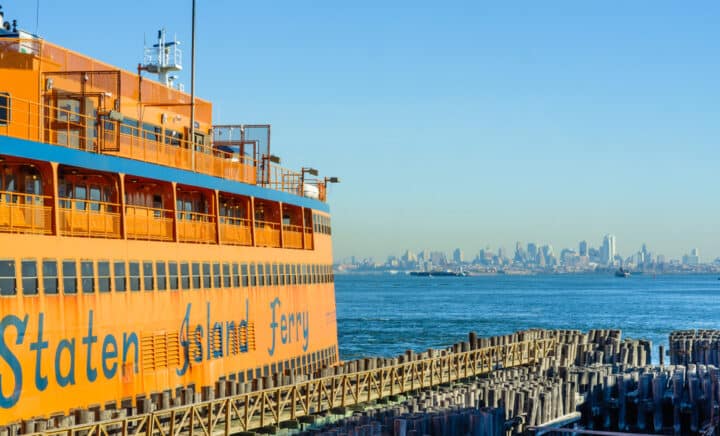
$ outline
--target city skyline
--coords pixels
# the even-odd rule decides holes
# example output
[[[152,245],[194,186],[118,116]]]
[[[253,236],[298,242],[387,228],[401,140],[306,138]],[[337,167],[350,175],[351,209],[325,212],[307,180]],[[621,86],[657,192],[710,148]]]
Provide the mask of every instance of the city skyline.
[[[433,248],[405,248],[384,254],[378,257],[365,257],[353,255],[342,258],[336,257],[336,263],[359,263],[363,261],[372,261],[376,263],[388,262],[394,259],[406,261],[421,259],[430,260],[436,264],[452,264],[475,263],[486,253],[490,253],[495,257],[505,258],[511,262],[518,261],[518,255],[532,259],[553,257],[558,264],[568,255],[579,257],[587,257],[587,261],[602,266],[609,266],[614,267],[621,266],[629,261],[633,264],[654,263],[676,263],[693,265],[700,264],[720,263],[720,257],[711,258],[707,256],[703,257],[700,250],[696,247],[692,247],[680,256],[674,257],[658,251],[653,251],[648,243],[643,243],[635,250],[630,250],[624,253],[616,249],[617,238],[613,235],[605,234],[598,244],[594,245],[586,240],[579,240],[574,247],[558,247],[550,243],[532,241],[528,242],[516,241],[513,249],[509,250],[503,247],[492,247],[488,246],[472,249],[467,251],[458,247],[448,250],[444,250]],[[433,261],[441,257],[441,262]]]
[[[498,2],[382,2],[374,0],[353,5],[320,0],[311,6],[295,2],[251,3],[205,2],[197,8],[197,96],[213,101],[215,123],[272,123],[272,144],[287,168],[314,167],[324,176],[339,176],[343,183],[329,187],[335,256],[379,256],[396,248],[423,244],[449,251],[459,246],[466,251],[486,245],[510,249],[516,241],[548,240],[557,246],[571,246],[590,235],[616,234],[621,252],[648,242],[669,257],[680,257],[693,246],[710,259],[720,256],[720,204],[714,201],[720,151],[720,125],[717,121],[720,67],[716,44],[720,37],[720,2],[698,1],[692,6],[669,1],[516,3]],[[190,10],[169,1],[106,3],[103,12],[122,25],[110,26],[95,16],[96,2],[76,0],[71,8],[61,2],[42,2],[38,16],[35,2],[14,2],[4,8],[21,26],[59,44],[133,71],[142,59],[143,41],[163,27],[188,47],[190,42]],[[177,80],[189,89],[189,61]],[[83,32],[68,31],[67,22],[84,22]],[[238,19],[242,21],[242,36],[237,33]],[[232,49],[217,41],[232,41]]]

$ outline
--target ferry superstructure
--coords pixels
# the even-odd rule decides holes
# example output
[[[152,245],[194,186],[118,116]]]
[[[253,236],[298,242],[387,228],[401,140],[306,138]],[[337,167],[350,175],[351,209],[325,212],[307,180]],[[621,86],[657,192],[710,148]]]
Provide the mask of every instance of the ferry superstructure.
[[[154,48],[156,56],[134,74],[53,44],[8,26],[0,30],[0,425],[95,406],[110,407],[135,398],[191,386],[198,390],[225,378],[245,381],[278,372],[304,371],[338,362],[329,206],[325,202],[328,179],[308,179],[318,173],[309,167],[296,172],[281,168],[270,150],[270,125],[212,125],[212,104],[197,98],[191,124],[190,96],[173,85],[168,75],[165,84],[143,77],[140,70],[179,63],[180,50],[162,38]]]

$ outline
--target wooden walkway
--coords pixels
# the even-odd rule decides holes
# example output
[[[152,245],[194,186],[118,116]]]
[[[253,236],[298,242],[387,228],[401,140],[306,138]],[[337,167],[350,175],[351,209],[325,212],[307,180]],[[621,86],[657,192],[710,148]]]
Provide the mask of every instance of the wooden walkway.
[[[268,389],[121,418],[41,432],[34,435],[63,436],[157,435],[162,436],[193,435],[228,435],[276,427],[296,427],[298,423],[317,413],[339,411],[344,408],[384,398],[488,373],[498,368],[506,368],[532,364],[549,355],[556,345],[555,339],[537,339],[433,357],[370,370],[324,377],[286,386]]]

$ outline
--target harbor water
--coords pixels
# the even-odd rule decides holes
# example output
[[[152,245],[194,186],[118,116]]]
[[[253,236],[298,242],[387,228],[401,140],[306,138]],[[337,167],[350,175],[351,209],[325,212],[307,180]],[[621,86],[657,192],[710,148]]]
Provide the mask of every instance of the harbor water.
[[[650,339],[653,343],[653,363],[659,362],[657,345],[667,345],[668,335],[672,330],[717,328],[720,324],[720,281],[716,275],[634,275],[628,278],[617,278],[610,275],[568,275],[441,277],[418,277],[402,274],[386,275],[337,274],[335,279],[337,302],[338,333],[341,359],[346,360],[370,356],[392,356],[410,349],[417,351],[447,346],[464,338],[470,330],[485,337],[531,328],[587,330],[609,328],[622,329],[623,338]]]

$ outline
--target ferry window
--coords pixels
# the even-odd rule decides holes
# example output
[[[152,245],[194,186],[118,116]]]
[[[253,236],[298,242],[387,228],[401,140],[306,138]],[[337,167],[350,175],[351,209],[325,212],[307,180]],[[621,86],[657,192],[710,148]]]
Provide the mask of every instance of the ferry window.
[[[143,125],[144,137],[149,140],[156,141],[158,142],[161,131],[162,130],[158,127],[148,123],[143,123]]]
[[[265,286],[265,269],[263,264],[257,264],[258,285],[259,286]]]
[[[230,264],[226,263],[223,263],[222,267],[223,281],[223,287],[226,288],[230,288],[231,286]]]
[[[144,289],[147,291],[151,291],[154,289],[153,282],[153,262],[149,261],[145,261],[143,264],[143,275]]]
[[[140,291],[140,266],[139,262],[129,262],[129,273],[130,291]]]
[[[15,260],[0,260],[0,295],[15,295],[16,293]]]
[[[168,262],[169,278],[169,286],[170,290],[178,290],[178,266],[177,262],[171,261]]]
[[[176,131],[172,130],[167,130],[166,128],[165,133],[165,143],[170,145],[179,146],[181,143],[183,136],[182,134]]]
[[[58,121],[69,122],[80,122],[80,101],[76,99],[64,98],[59,98],[57,101],[57,111],[56,118]]]
[[[121,126],[120,130],[122,134],[128,135],[139,136],[138,129],[137,130],[138,125],[138,121],[128,118],[124,118],[122,122],[121,121]]]
[[[273,264],[271,268],[272,268],[272,285],[278,285],[279,283],[278,272],[278,268],[277,264]]]
[[[186,290],[190,289],[190,281],[189,264],[185,262],[184,262],[180,264],[181,284],[181,289]]]
[[[193,261],[192,266],[192,278],[193,288],[196,289],[200,289],[201,285],[200,272],[200,267],[199,263]]]
[[[90,201],[89,209],[93,211],[100,211],[101,191],[100,186],[90,186],[90,191],[89,189],[91,203]]]
[[[86,199],[87,191],[85,186],[79,185],[75,185],[75,191],[74,195],[76,199]],[[75,201],[75,208],[78,210],[85,210],[86,208],[86,202],[84,201]]]
[[[255,272],[255,264],[251,263],[249,266],[249,273],[250,283],[249,281],[250,286],[257,286],[257,278]]]
[[[285,285],[285,265],[281,264],[275,266],[278,268],[278,274],[279,284],[281,285]]]
[[[44,293],[48,295],[58,294],[58,269],[56,260],[43,260],[43,285]]]
[[[234,287],[240,287],[241,278],[239,274],[239,267],[237,263],[233,263],[232,266],[233,286]]]
[[[156,264],[157,284],[157,288],[159,291],[163,291],[167,289],[166,280],[166,266],[165,262],[161,261],[157,261]]]
[[[64,294],[77,294],[77,271],[76,262],[71,260],[64,260],[63,263],[63,290]]]
[[[115,289],[116,292],[126,292],[126,267],[125,262],[121,261],[117,261],[114,263]]]
[[[210,289],[212,280],[211,281],[211,276],[210,263],[205,262],[202,266],[203,274],[203,287],[206,289]]]
[[[92,261],[81,261],[81,273],[82,293],[93,293],[95,289],[94,288],[94,265]]]
[[[213,263],[212,267],[213,279],[213,287],[218,288],[220,288],[222,282],[220,274],[220,264],[218,263]]]
[[[10,120],[11,108],[11,99],[9,94],[3,91],[0,95],[0,125],[4,126],[9,124]]]
[[[98,292],[110,292],[110,284],[111,280],[110,275],[110,265],[108,261],[99,261],[97,266],[98,272]]]
[[[38,295],[38,285],[39,287],[38,278],[37,264],[36,260],[23,260],[21,263],[22,283],[23,291],[23,295]]]
[[[248,269],[248,265],[246,264],[242,264],[241,266],[242,282],[242,286],[246,288],[249,284]]]

